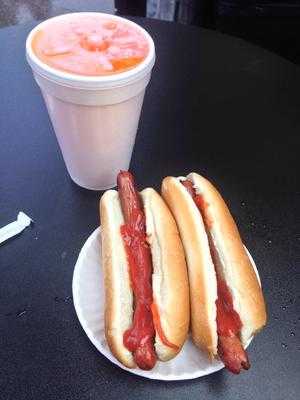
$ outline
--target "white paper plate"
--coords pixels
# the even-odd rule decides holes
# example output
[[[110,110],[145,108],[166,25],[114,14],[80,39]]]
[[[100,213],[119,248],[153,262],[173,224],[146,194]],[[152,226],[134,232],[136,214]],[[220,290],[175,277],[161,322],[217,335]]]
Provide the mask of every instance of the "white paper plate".
[[[179,355],[169,362],[157,362],[156,366],[150,371],[146,371],[138,369],[128,369],[118,362],[111,353],[106,342],[104,331],[104,290],[103,273],[101,263],[101,251],[100,228],[97,228],[89,237],[82,248],[75,266],[73,277],[73,299],[76,312],[79,320],[88,337],[99,351],[112,362],[121,368],[130,372],[150,379],[165,380],[178,380],[193,379],[210,374],[224,368],[223,363],[217,360],[210,362],[206,355],[197,349],[191,340],[192,339],[188,339]],[[259,279],[258,273],[254,262],[250,254],[248,253],[254,269]]]

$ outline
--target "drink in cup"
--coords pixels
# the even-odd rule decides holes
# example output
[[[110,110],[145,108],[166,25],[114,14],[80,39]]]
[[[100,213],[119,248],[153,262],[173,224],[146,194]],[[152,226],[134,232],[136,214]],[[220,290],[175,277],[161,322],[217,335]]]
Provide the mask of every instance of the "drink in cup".
[[[150,78],[155,59],[155,51],[153,41],[147,32],[137,24],[117,16],[99,13],[73,13],[52,18],[41,23],[30,32],[26,42],[26,56],[43,96],[70,176],[80,186],[95,190],[102,190],[115,186],[117,172],[128,169],[134,144],[145,91]]]

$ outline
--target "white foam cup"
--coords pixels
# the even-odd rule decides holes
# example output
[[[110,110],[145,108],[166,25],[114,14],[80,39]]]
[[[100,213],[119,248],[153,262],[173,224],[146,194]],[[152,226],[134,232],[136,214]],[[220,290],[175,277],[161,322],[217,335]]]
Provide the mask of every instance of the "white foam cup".
[[[72,14],[63,15],[49,19],[36,26],[28,35],[26,43],[26,58],[32,69],[34,77],[42,92],[49,114],[67,169],[74,182],[85,188],[95,190],[102,190],[116,186],[116,177],[119,171],[128,169],[135,140],[141,110],[146,87],[149,82],[153,65],[155,61],[155,49],[153,41],[149,34],[141,27],[133,22],[117,16],[100,13],[75,13],[86,15],[98,15],[109,20],[125,21],[141,32],[147,40],[149,45],[148,54],[144,60],[133,68],[127,71],[115,74],[102,76],[85,76],[73,74],[55,69],[42,62],[35,54],[32,49],[32,40],[36,32],[54,19],[65,18]]]

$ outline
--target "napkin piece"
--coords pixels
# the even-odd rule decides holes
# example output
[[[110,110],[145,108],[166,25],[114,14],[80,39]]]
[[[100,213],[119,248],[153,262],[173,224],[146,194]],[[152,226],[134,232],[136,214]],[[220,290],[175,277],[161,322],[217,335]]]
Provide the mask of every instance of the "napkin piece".
[[[18,213],[17,220],[5,226],[0,229],[0,243],[2,243],[12,237],[20,233],[21,232],[33,222],[31,218],[27,216],[24,212],[22,212],[22,211]]]

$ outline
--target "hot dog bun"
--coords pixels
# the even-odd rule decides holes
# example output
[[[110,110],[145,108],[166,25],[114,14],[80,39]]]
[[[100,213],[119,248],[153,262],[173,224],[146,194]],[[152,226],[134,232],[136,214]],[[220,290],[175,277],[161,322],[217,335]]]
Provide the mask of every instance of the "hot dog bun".
[[[179,347],[177,350],[163,344],[157,331],[155,338],[155,348],[158,358],[163,361],[170,360],[179,352],[185,341],[189,326],[189,289],[184,252],[174,218],[161,197],[152,189],[148,188],[142,191],[141,195],[146,221],[147,238],[151,249],[153,266],[152,286],[153,290],[153,299],[158,310],[161,326],[168,341]],[[132,325],[133,311],[133,295],[130,283],[129,269],[120,231],[120,227],[124,222],[118,192],[113,190],[107,190],[100,200],[100,214],[102,229],[102,261],[105,279],[106,305],[105,317],[107,341],[112,352],[119,361],[130,368],[136,367],[132,355],[123,344],[123,333]]]
[[[217,288],[216,277],[213,263],[211,257],[202,217],[193,200],[184,187],[176,177],[167,177],[163,180],[162,187],[162,195],[172,212],[177,224],[185,251],[189,277],[191,313],[191,329],[193,341],[201,348],[206,350],[212,356],[217,354],[217,347],[218,341],[216,319],[216,307],[215,302],[217,298]]]
[[[168,177],[163,180],[162,187],[162,194],[173,214],[178,226],[186,254],[190,281],[192,335],[195,343],[205,350],[212,356],[217,355],[217,335],[215,323],[217,291],[215,274],[213,262],[210,254],[209,245],[201,213],[181,183],[180,178]],[[266,324],[266,311],[262,291],[255,273],[244,247],[237,228],[228,208],[220,194],[210,182],[196,173],[191,173],[186,178],[192,182],[197,193],[202,195],[206,205],[203,211],[203,217],[210,221],[209,230],[218,252],[222,267],[220,273],[224,278],[232,294],[234,308],[238,313],[243,325],[241,331],[241,340],[244,346],[252,336]],[[198,315],[203,311],[202,317]]]
[[[146,218],[146,228],[148,240],[151,249],[153,266],[153,277],[152,281],[153,293],[153,299],[158,309],[161,325],[164,333],[170,342],[178,346],[178,350],[169,347],[163,344],[157,332],[154,345],[159,359],[163,361],[171,360],[180,350],[186,339],[189,326],[189,318],[190,314],[189,303],[189,292],[187,271],[183,247],[179,235],[175,220],[167,206],[159,194],[154,189],[148,188],[141,192],[142,201]]]
[[[133,295],[130,283],[129,270],[125,251],[120,233],[120,227],[124,222],[118,192],[114,190],[109,190],[105,192],[100,201],[101,234],[102,248],[102,263],[104,274],[105,296],[105,336],[112,353],[122,364],[129,368],[135,368],[135,363],[132,354],[123,344],[123,333],[131,327],[133,316]]]

